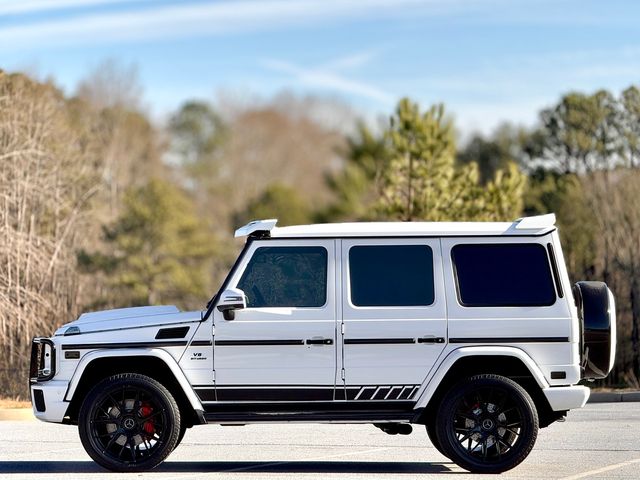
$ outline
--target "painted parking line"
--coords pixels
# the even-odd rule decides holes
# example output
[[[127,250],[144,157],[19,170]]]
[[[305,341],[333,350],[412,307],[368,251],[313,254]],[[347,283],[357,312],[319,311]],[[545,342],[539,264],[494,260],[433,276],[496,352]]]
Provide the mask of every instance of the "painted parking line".
[[[67,448],[50,450],[34,451],[29,450],[26,455],[24,451],[18,452],[3,453],[3,457],[2,460],[11,460],[16,457],[20,458],[20,460],[23,460],[25,456],[34,456],[38,459],[42,458],[41,456],[46,454],[67,452],[72,451],[76,451],[85,452],[80,447],[76,446],[76,447]]]
[[[565,477],[560,480],[576,480],[593,476],[635,464],[640,463],[640,458],[635,459],[622,462],[597,469],[596,469]]]

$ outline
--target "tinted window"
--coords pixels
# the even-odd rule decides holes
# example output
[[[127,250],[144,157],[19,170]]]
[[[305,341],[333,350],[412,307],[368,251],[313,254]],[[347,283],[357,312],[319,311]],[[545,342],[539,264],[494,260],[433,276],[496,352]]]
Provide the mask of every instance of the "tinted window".
[[[354,246],[349,251],[349,260],[351,295],[351,303],[356,306],[425,306],[434,303],[433,256],[431,248],[423,245],[400,245],[396,246]]]
[[[543,246],[535,244],[513,244],[473,245],[456,245],[452,250],[452,256],[457,279],[459,300],[464,306],[539,306],[550,305],[555,302],[555,292],[546,251]]]
[[[238,284],[238,288],[244,291],[248,299],[247,307],[321,307],[326,303],[327,267],[327,250],[321,247],[261,247],[255,251]]]

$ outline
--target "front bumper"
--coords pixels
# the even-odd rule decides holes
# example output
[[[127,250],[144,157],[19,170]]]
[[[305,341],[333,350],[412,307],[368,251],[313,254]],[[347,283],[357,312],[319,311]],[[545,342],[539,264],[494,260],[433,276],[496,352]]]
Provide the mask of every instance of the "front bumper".
[[[30,384],[32,402],[32,406],[35,417],[42,421],[60,423],[62,422],[70,402],[64,401],[64,397],[68,387],[68,381],[60,381],[52,380],[46,382]]]
[[[584,386],[574,385],[573,386],[551,387],[542,389],[553,411],[564,411],[584,407],[590,395],[590,389]]]

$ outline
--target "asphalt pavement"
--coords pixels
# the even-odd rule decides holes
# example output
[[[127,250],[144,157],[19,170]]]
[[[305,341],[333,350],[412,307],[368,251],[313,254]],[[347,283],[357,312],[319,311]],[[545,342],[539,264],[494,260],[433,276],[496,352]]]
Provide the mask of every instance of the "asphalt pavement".
[[[480,478],[492,478],[487,476],[469,474],[438,453],[430,444],[424,428],[414,425],[414,432],[407,436],[389,436],[371,425],[317,425],[311,424],[253,425],[241,427],[199,426],[188,431],[182,443],[163,464],[148,474],[110,474],[93,463],[81,447],[76,427],[31,421],[0,421],[0,479],[65,479],[63,480],[106,478],[110,480],[139,478],[196,479],[204,478],[245,479],[357,479]],[[536,446],[524,463],[498,477],[505,479],[640,479],[640,403],[612,403],[589,404],[583,409],[570,412],[567,422],[555,424],[540,432]]]

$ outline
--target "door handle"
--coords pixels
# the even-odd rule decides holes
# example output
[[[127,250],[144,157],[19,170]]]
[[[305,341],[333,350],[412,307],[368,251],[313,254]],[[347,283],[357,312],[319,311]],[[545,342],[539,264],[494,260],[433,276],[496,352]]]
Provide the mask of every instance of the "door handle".
[[[307,339],[306,342],[307,345],[332,345],[333,343],[333,339],[327,338],[314,338],[310,339]]]
[[[445,343],[445,338],[441,337],[427,336],[417,339],[418,344],[419,343],[436,344],[440,344]]]

